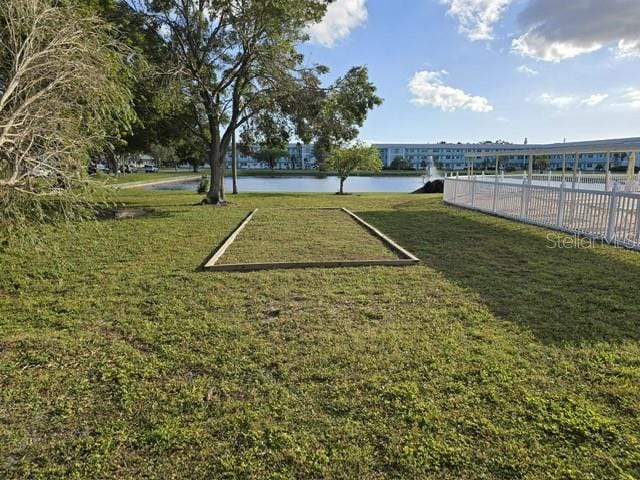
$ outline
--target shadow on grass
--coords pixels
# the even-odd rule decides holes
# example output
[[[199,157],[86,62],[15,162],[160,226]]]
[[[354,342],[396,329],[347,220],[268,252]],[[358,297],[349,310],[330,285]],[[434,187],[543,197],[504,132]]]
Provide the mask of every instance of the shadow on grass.
[[[640,298],[638,294],[638,283],[640,279],[640,259],[634,257],[640,253],[629,251],[617,251],[611,246],[584,248],[552,248],[554,242],[568,235],[490,216],[438,205],[433,211],[390,211],[358,212],[360,216],[382,230],[418,256],[428,266],[440,272],[449,280],[477,295],[497,317],[530,329],[540,341],[547,343],[568,343],[579,344],[584,342],[640,340]]]

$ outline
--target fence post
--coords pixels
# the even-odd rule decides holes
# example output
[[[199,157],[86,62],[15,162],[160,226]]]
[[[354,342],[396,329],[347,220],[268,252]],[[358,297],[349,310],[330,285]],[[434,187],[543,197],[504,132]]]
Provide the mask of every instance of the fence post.
[[[636,211],[637,209],[636,216],[636,225],[635,240],[635,244],[640,247],[640,197],[636,202],[637,206]]]
[[[564,219],[565,203],[566,195],[564,182],[560,185],[557,217],[556,224],[558,228],[562,228],[564,223]]]
[[[499,183],[499,177],[496,175],[494,183],[494,188],[492,206],[492,212],[495,213],[497,212],[497,199]]]
[[[471,207],[474,208],[475,208],[475,199],[476,187],[476,183],[475,176],[474,176],[470,178],[471,184]]]
[[[529,191],[529,186],[525,180],[522,186],[521,205],[520,212],[520,216],[521,220],[525,220],[528,216]]]
[[[457,174],[455,179],[451,178],[450,181],[453,183],[454,187],[453,203],[456,204],[457,204],[457,193],[458,181]]]
[[[548,173],[548,186],[551,186],[552,177],[552,173],[550,169]]]
[[[580,171],[578,171],[578,177],[577,181],[578,185],[581,185],[582,183],[582,172]]]
[[[609,243],[613,243],[616,239],[616,228],[617,218],[618,202],[619,192],[618,188],[614,186],[614,188],[610,194],[610,199],[608,215],[608,219],[606,237],[606,241]]]

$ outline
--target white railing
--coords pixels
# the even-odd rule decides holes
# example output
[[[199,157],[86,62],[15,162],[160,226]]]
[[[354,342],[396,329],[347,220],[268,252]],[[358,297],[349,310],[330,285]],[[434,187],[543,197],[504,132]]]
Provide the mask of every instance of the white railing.
[[[605,185],[607,181],[607,175],[590,173],[578,172],[574,178],[573,173],[569,172],[564,174],[550,171],[542,174],[533,174],[532,179],[533,183],[544,184],[564,183],[568,185],[576,184],[581,185]],[[625,173],[611,173],[608,175],[609,189],[612,189],[614,184],[624,185],[628,184],[630,177]],[[501,178],[512,180],[527,180],[527,172],[523,174],[507,174],[501,175]],[[477,176],[490,181],[495,177],[492,174],[481,173]],[[640,173],[633,177],[633,182],[640,182]]]
[[[549,172],[545,174],[533,174],[532,179],[537,182],[558,183],[572,184],[575,180],[576,184],[585,185],[604,185],[607,180],[607,174],[587,174],[580,172],[577,173],[575,179],[574,178],[572,173],[560,174]],[[627,174],[616,174],[610,173],[608,179],[611,184],[616,183],[624,185],[628,182],[628,178]]]
[[[530,184],[526,183],[505,182],[495,177],[493,182],[472,177],[449,177],[445,179],[444,199],[446,203],[476,210],[532,224],[603,240],[610,243],[640,250],[640,193],[625,192],[616,187],[611,191]]]

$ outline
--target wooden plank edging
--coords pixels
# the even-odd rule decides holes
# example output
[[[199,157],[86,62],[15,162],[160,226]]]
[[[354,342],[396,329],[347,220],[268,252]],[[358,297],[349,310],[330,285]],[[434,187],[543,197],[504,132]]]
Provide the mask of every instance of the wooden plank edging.
[[[253,271],[277,269],[316,268],[332,268],[374,266],[407,266],[419,263],[420,259],[396,243],[377,229],[346,208],[331,208],[331,210],[342,210],[363,226],[373,235],[379,239],[390,249],[405,258],[390,260],[386,259],[370,260],[345,260],[298,262],[271,262],[224,264],[216,264],[242,230],[246,227],[258,209],[252,211],[203,265],[201,269],[213,271]]]
[[[203,268],[209,269],[215,266],[217,262],[233,242],[239,234],[246,226],[250,221],[258,209],[254,209],[233,232],[225,241],[220,247],[208,260],[205,264]]]
[[[374,227],[352,212],[347,209],[343,207],[342,210],[348,214],[354,219],[386,244],[389,248],[398,253],[402,256],[416,263],[420,262],[420,259],[407,250],[402,247],[395,242],[390,238]]]
[[[335,268],[352,267],[375,266],[406,266],[413,265],[417,262],[409,259],[399,259],[395,260],[354,260],[332,261],[296,262],[249,263],[231,264],[218,264],[205,267],[206,270],[219,271],[252,271],[280,269],[317,268]]]

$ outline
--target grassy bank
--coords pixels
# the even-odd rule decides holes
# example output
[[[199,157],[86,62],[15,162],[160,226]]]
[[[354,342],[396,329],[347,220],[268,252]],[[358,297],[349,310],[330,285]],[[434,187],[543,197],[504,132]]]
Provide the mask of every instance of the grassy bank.
[[[640,477],[640,298],[637,293],[640,253],[603,246],[586,249],[551,249],[547,230],[443,206],[440,197],[401,195],[240,195],[226,208],[194,206],[200,198],[187,192],[116,191],[118,200],[152,209],[147,218],[94,222],[41,232],[47,250],[12,249],[0,255],[0,478],[635,478]],[[249,273],[197,272],[197,267],[251,209],[346,206],[414,252],[424,262],[416,267],[273,271]]]

